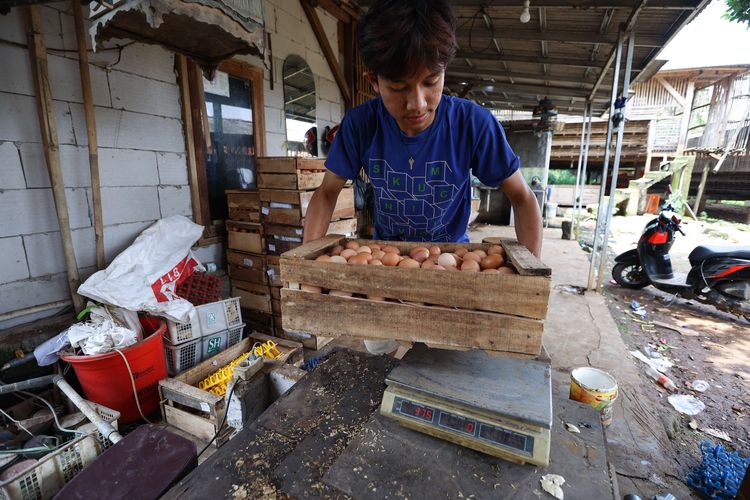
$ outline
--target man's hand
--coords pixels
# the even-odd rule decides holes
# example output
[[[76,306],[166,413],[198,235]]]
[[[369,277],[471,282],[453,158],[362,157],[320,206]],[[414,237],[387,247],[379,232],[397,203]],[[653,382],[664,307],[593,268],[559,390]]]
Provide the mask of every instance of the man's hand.
[[[340,192],[347,181],[348,180],[330,171],[326,171],[322,184],[314,193],[309,203],[305,216],[303,239],[303,244],[318,239],[327,233],[331,218]]]
[[[527,184],[520,171],[516,172],[501,183],[500,187],[508,197],[514,210],[515,228],[518,241],[525,246],[537,257],[541,256],[542,236],[542,221],[541,214],[536,197]]]

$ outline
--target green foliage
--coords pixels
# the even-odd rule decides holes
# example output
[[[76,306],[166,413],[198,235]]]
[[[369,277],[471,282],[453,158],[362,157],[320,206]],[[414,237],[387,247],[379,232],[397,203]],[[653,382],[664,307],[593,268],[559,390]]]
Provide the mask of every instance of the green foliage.
[[[575,185],[576,177],[576,171],[568,169],[550,169],[549,173],[548,182],[549,185]],[[533,177],[536,176],[542,179],[544,174],[544,168],[523,168],[522,171],[525,179],[530,183]]]
[[[735,21],[739,23],[744,23],[750,25],[750,0],[726,0],[728,10],[723,17],[731,21]]]

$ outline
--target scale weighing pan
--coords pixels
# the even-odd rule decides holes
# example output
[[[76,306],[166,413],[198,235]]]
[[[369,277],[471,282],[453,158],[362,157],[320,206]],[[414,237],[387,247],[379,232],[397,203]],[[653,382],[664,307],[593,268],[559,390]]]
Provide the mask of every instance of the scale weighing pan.
[[[386,380],[387,386],[381,406],[381,413],[400,422],[404,426],[488,454],[519,463],[529,463],[544,466],[549,464],[550,431],[552,423],[551,370],[549,363],[506,357],[494,357],[481,350],[457,351],[436,349],[416,344],[404,357],[399,366],[393,369]]]

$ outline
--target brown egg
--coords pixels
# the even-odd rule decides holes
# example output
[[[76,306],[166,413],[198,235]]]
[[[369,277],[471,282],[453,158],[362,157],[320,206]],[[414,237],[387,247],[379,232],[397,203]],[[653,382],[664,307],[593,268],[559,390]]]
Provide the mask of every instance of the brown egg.
[[[430,247],[429,248],[429,252],[431,256],[437,256],[441,254],[441,250],[439,246],[435,245],[434,245]]]
[[[328,294],[332,296],[347,297],[351,297],[353,293],[337,290],[330,290]]]
[[[420,267],[420,263],[413,259],[409,258],[404,258],[398,265],[399,267],[410,268],[418,268]]]
[[[344,248],[340,245],[337,245],[330,250],[329,255],[333,256],[336,255],[340,255],[340,254],[343,249]]]
[[[439,256],[438,260],[438,264],[446,269],[451,267],[455,268],[457,266],[457,262],[455,256],[450,253],[444,253]]]
[[[430,269],[434,268],[437,264],[430,260],[424,260],[421,265],[421,268],[424,269]]]
[[[335,255],[330,257],[330,262],[335,263],[347,264],[347,260],[343,257],[339,255]]]
[[[383,266],[383,262],[379,259],[373,258],[373,259],[369,261],[369,265]]]
[[[462,257],[463,257],[465,253],[467,253],[468,250],[464,248],[460,248],[454,252],[457,256]]]
[[[481,272],[488,273],[498,273],[500,272],[496,269],[490,268],[486,269],[485,269]]]
[[[461,271],[466,272],[479,272],[480,268],[479,264],[475,261],[471,260],[465,260],[462,265],[461,267]]]
[[[345,244],[345,248],[348,249],[353,249],[355,250],[359,248],[360,246],[358,242],[354,241],[349,241]]]
[[[368,262],[372,260],[373,258],[371,254],[363,253],[362,254],[363,256],[364,254]]]
[[[369,244],[369,246],[372,250],[373,252],[377,250],[381,250],[381,245],[374,243],[373,244]]]
[[[322,292],[322,288],[317,286],[305,284],[301,284],[301,290],[309,292],[317,293],[321,293]]]
[[[340,255],[344,258],[348,260],[349,259],[357,254],[356,250],[352,249],[346,249],[342,251]]]
[[[433,267],[433,269],[438,270],[446,270],[446,268],[438,264]]]
[[[506,253],[505,252],[502,246],[498,245],[492,245],[487,251],[488,255],[498,254],[499,255],[503,255]]]
[[[440,255],[430,255],[427,260],[431,261],[436,264],[438,263],[438,260]]]
[[[400,254],[400,250],[396,247],[388,245],[385,246],[381,248],[381,250],[387,253],[393,253],[398,255]]]
[[[474,250],[472,252],[478,255],[483,259],[483,258],[487,257],[487,253],[484,250],[478,249]]]
[[[386,253],[381,250],[373,250],[372,254],[373,258],[378,259],[382,259],[382,258],[385,254]]]
[[[498,254],[493,254],[485,257],[480,263],[480,265],[483,270],[490,269],[496,269],[503,265],[504,261],[503,257]]]
[[[476,262],[477,263],[481,262],[482,258],[477,254],[473,252],[466,252],[462,257],[464,261],[471,260]]]
[[[422,248],[417,251],[413,251],[411,254],[411,258],[421,263],[425,261],[429,258],[430,254],[429,255],[429,250],[425,248]]]
[[[348,259],[348,264],[357,265],[367,265],[368,263],[367,254],[363,254],[361,253],[355,255]]]
[[[416,253],[424,251],[428,251],[427,252],[429,256],[429,251],[426,247],[422,246],[416,246],[418,247],[413,247],[409,252],[410,257],[414,258],[413,257],[413,255]]]
[[[381,260],[384,266],[396,266],[399,262],[399,257],[397,254],[393,253],[385,253]]]
[[[314,260],[319,261],[330,261],[330,256],[324,254],[319,256]]]
[[[507,266],[503,266],[499,268],[498,267],[498,271],[502,273],[511,274],[515,274],[515,271],[510,267]]]
[[[363,245],[356,249],[357,253],[366,253],[370,254],[372,253],[372,249],[369,246]]]

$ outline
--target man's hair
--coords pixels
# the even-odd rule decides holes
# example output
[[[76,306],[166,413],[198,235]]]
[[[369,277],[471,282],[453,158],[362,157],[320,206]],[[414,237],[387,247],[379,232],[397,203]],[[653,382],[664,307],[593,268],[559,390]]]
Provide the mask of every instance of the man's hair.
[[[359,31],[359,47],[368,70],[389,80],[396,80],[412,74],[423,67],[435,72],[444,70],[456,54],[455,32],[456,22],[453,12],[448,0],[376,0],[363,18]]]

